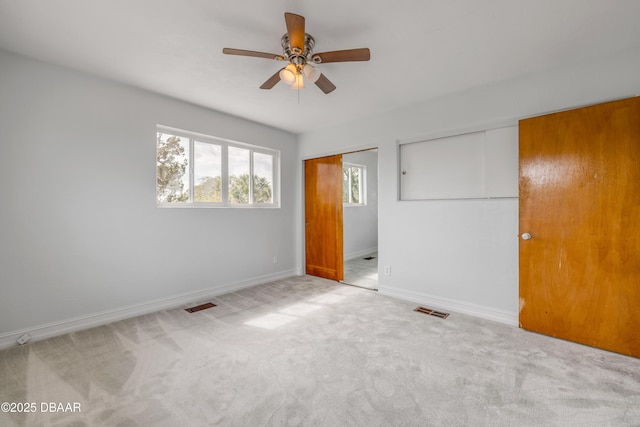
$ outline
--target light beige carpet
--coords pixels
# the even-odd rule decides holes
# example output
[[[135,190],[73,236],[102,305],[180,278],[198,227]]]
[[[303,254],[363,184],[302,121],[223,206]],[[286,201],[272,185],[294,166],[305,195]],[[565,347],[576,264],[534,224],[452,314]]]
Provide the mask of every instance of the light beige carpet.
[[[415,305],[365,290],[311,277],[297,277],[214,298],[217,307],[191,314],[181,309],[160,312],[0,352],[0,401],[37,405],[35,413],[0,413],[0,426],[10,426],[458,426],[640,426],[640,360],[534,334],[500,324],[454,313],[445,320],[412,311]],[[51,412],[50,402],[57,409],[73,409],[77,403],[81,412]]]

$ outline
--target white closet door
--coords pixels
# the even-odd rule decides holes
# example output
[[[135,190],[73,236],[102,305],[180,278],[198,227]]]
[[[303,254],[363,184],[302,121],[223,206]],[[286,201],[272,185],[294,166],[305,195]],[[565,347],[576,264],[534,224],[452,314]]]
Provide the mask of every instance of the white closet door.
[[[406,200],[497,198],[518,196],[518,126],[508,127],[469,133],[400,145],[400,200]]]
[[[486,174],[485,181],[487,197],[497,198],[506,197],[518,197],[518,126],[510,126],[486,131],[485,145],[485,168]]]

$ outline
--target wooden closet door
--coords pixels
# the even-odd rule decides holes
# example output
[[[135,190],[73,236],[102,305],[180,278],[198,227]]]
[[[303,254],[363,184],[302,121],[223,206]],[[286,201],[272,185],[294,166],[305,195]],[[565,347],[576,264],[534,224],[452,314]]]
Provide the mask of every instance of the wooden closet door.
[[[520,176],[519,180],[520,240],[519,256],[520,268],[520,326],[528,330],[640,358],[640,98],[632,98],[519,121]],[[523,232],[532,235],[528,241],[522,238]]]
[[[312,275],[339,281],[343,279],[343,271],[344,267],[343,256],[342,173],[342,155],[319,158],[305,161],[305,239],[306,273]]]

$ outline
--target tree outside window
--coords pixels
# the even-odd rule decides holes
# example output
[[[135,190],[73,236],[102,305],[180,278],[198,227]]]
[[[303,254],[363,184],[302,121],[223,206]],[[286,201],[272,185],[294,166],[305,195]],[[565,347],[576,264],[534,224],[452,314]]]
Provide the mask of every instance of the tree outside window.
[[[186,184],[183,179],[188,165],[188,139],[173,135],[165,135],[159,132],[157,135],[157,201],[163,203],[185,202],[189,199],[188,182]]]

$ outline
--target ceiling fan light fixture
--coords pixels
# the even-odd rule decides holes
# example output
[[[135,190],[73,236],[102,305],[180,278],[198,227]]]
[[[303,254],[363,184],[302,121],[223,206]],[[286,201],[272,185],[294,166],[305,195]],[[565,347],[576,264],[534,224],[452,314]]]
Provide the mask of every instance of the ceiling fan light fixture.
[[[295,82],[291,85],[291,89],[297,90],[304,89],[304,83],[303,76],[301,73],[297,73],[295,76]]]
[[[306,63],[303,69],[303,73],[311,83],[315,83],[319,78],[321,74],[321,73],[317,68],[312,65],[308,63]]]
[[[296,66],[293,64],[289,64],[279,72],[279,76],[281,80],[288,85],[293,85],[296,81],[298,72]]]

